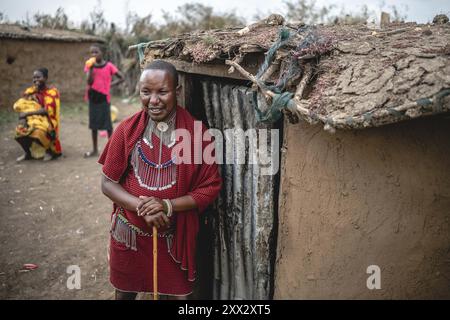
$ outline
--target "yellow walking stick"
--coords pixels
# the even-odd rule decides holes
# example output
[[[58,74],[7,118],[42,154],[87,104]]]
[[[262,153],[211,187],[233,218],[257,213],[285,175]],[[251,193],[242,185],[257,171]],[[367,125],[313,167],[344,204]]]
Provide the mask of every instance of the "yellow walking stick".
[[[153,228],[153,289],[154,291],[153,300],[158,300],[158,283],[157,264],[157,229],[154,225]]]
[[[157,228],[153,225],[153,278],[154,300],[158,300],[158,288],[157,279],[158,281],[157,272]],[[158,173],[157,180],[157,184],[158,188],[160,187],[161,175],[161,167],[162,151],[163,139],[164,133],[169,129],[168,125],[164,122],[158,122],[157,128],[161,133],[159,149]]]

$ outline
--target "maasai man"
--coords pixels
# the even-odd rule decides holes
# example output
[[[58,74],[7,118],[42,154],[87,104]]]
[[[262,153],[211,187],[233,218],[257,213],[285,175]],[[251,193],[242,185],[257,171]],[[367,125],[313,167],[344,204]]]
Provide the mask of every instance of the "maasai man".
[[[116,289],[116,299],[135,299],[137,292],[153,293],[152,239],[151,235],[153,226],[158,227],[158,294],[165,295],[170,299],[185,299],[191,293],[196,274],[195,258],[197,233],[199,228],[198,214],[214,201],[220,191],[221,179],[216,162],[194,161],[195,148],[201,148],[200,153],[213,142],[209,138],[200,143],[188,143],[188,150],[183,150],[183,162],[177,160],[173,152],[184,140],[176,141],[179,130],[189,133],[192,142],[195,128],[200,124],[200,135],[206,132],[206,128],[201,122],[197,122],[186,110],[177,105],[178,75],[174,65],[160,60],[155,60],[145,68],[140,79],[140,97],[143,110],[122,122],[117,128],[108,142],[98,162],[103,165],[102,192],[113,201],[113,208],[110,245],[110,281]]]
[[[52,160],[59,157],[62,153],[61,144],[59,139],[60,117],[60,94],[56,87],[52,86],[47,86],[48,74],[48,69],[44,68],[40,68],[33,72],[33,85],[25,90],[23,97],[16,102],[14,107],[15,111],[19,112],[19,123],[16,128],[15,140],[21,145],[25,152],[23,155],[17,158],[18,162],[25,160],[34,159]],[[37,103],[40,107],[35,107]],[[24,112],[26,109],[31,111]]]

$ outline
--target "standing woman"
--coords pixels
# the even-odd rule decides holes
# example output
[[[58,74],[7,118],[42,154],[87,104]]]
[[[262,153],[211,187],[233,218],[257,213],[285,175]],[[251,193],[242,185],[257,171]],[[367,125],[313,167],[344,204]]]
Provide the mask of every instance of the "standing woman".
[[[36,159],[51,160],[57,158],[62,155],[61,143],[59,139],[60,117],[60,94],[56,87],[47,85],[48,75],[48,68],[38,68],[33,73],[33,86],[27,88],[23,94],[23,98],[15,103],[20,106],[21,102],[25,100],[31,100],[38,103],[42,107],[37,110],[28,112],[21,112],[19,115],[19,121],[26,121],[28,117],[35,116],[44,116],[48,118],[45,128],[34,126],[32,121],[27,127],[27,130],[22,130],[25,128],[19,124],[16,129],[16,140],[26,152],[16,160],[19,162],[25,160]]]
[[[88,85],[85,97],[89,104],[89,127],[92,131],[92,137],[93,147],[92,151],[86,152],[84,155],[85,158],[98,155],[98,130],[106,130],[108,134],[108,138],[112,136],[113,126],[112,128],[110,101],[111,99],[110,88],[124,81],[123,75],[114,64],[108,61],[104,60],[104,49],[102,45],[97,44],[90,46],[90,52],[91,58],[86,61],[84,70],[87,75],[87,83]],[[113,76],[119,78],[112,81]]]

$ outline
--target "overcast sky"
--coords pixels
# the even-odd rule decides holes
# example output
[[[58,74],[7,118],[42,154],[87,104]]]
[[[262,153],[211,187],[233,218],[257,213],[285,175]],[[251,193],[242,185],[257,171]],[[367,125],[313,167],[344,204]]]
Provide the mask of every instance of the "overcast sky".
[[[122,27],[125,22],[125,14],[128,10],[137,12],[141,17],[151,13],[154,21],[161,22],[161,9],[174,13],[177,7],[185,3],[198,2],[213,7],[216,13],[232,10],[237,14],[246,18],[249,22],[253,21],[254,13],[283,12],[283,0],[268,0],[194,0],[190,1],[172,0],[155,1],[149,0],[103,0],[100,5],[104,10],[106,18],[109,22],[113,22]],[[348,11],[359,11],[365,3],[371,10],[379,12],[381,7],[389,12],[392,5],[396,6],[402,14],[407,16],[407,20],[422,23],[432,22],[433,16],[439,13],[450,15],[450,0],[323,0],[315,0],[316,6],[320,7],[324,5],[334,4],[339,8],[344,7]],[[0,0],[0,12],[7,16],[10,21],[24,20],[28,12],[30,18],[37,12],[54,14],[58,7],[63,7],[70,20],[78,23],[82,20],[87,18],[94,7],[98,5],[99,0]]]

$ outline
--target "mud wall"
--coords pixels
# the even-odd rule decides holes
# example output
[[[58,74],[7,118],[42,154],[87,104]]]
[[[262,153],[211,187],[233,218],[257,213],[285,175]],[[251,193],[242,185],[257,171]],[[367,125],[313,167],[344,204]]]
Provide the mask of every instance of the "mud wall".
[[[357,131],[338,132],[333,135],[323,131],[322,126],[313,126],[303,123],[296,125],[285,125],[285,131],[281,178],[278,239],[274,299],[411,299],[450,298],[450,141],[450,119],[438,118],[427,118],[383,127]],[[381,289],[368,290],[366,283],[369,275],[366,268],[372,264],[380,267]]]
[[[49,69],[49,84],[53,84],[60,90],[62,104],[66,101],[82,101],[85,88],[85,76],[83,72],[84,61],[88,58],[88,51],[91,43],[85,42],[60,42],[52,41],[20,40],[0,39],[0,108],[11,107],[14,102],[20,96],[24,89],[32,84],[32,74],[35,68],[46,67]]]

